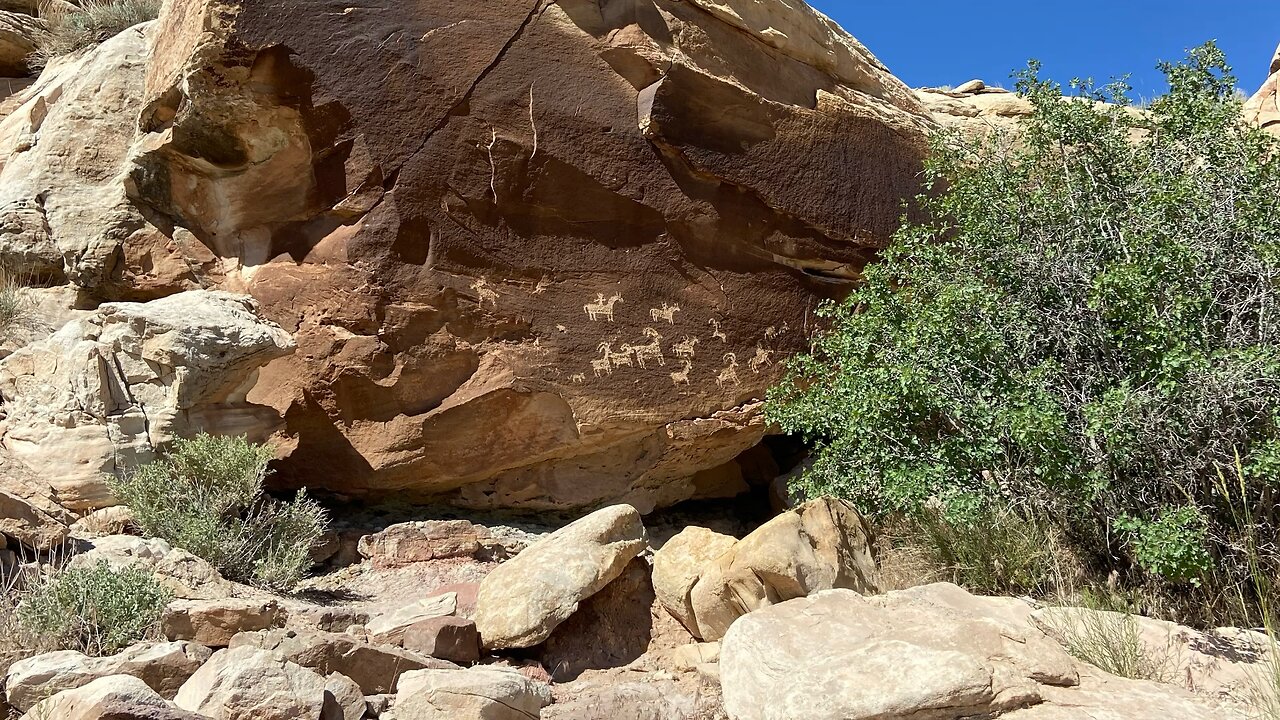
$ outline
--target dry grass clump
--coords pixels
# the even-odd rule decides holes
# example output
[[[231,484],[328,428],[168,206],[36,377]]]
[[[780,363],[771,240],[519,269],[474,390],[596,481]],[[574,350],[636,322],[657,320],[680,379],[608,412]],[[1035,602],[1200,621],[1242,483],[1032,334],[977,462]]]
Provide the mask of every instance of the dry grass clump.
[[[98,44],[135,25],[158,18],[161,4],[160,0],[84,0],[78,8],[63,2],[42,2],[39,15],[46,21],[47,29],[38,41],[38,49],[28,61],[32,67],[44,67],[51,59]]]

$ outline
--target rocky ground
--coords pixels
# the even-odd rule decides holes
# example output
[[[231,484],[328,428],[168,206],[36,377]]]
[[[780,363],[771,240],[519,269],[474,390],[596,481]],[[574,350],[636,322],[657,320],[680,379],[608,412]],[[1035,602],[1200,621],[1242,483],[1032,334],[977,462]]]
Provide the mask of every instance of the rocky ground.
[[[610,506],[558,529],[440,520],[399,522],[360,532],[354,523],[394,517],[399,512],[354,515],[316,551],[317,573],[293,596],[277,596],[226,581],[203,562],[160,541],[128,535],[127,511],[100,511],[70,530],[74,565],[105,561],[149,567],[174,593],[157,638],[101,659],[67,651],[7,660],[3,697],[15,717],[79,720],[177,719],[263,720],[391,718],[622,720],[900,720],[975,718],[1246,718],[1253,683],[1268,666],[1266,637],[1228,628],[1210,633],[1144,619],[1134,619],[1144,651],[1165,664],[1158,681],[1118,678],[1077,659],[1065,649],[1063,633],[1092,610],[1040,607],[1028,600],[978,597],[947,583],[879,594],[879,576],[863,521],[848,505],[824,499],[795,507],[739,538],[691,525],[659,541],[631,506]]]

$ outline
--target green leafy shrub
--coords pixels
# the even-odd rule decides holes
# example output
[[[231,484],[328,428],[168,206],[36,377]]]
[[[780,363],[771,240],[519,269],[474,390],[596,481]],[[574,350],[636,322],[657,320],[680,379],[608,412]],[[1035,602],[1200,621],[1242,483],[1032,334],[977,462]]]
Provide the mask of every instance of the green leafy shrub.
[[[325,511],[302,491],[291,502],[281,502],[267,496],[262,489],[272,455],[270,448],[233,437],[218,437],[201,434],[195,438],[175,441],[172,450],[162,458],[110,483],[113,494],[133,511],[137,525],[148,535],[159,537],[210,562],[228,578],[279,591],[292,590],[310,566],[309,550],[326,528]]]
[[[50,59],[98,44],[137,24],[158,18],[162,0],[84,0],[76,7],[61,3],[42,6],[40,16],[46,20],[47,29],[38,40],[38,49],[30,61],[32,67],[43,67]]]
[[[994,133],[977,140],[942,134],[928,166],[919,222],[907,222],[847,299],[821,310],[830,326],[814,338],[810,352],[790,360],[787,376],[771,394],[767,414],[786,431],[806,437],[816,448],[816,462],[802,481],[803,492],[848,497],[872,515],[919,512],[931,500],[949,506],[985,506],[1054,519],[1084,558],[1105,572],[1141,567],[1183,586],[1209,563],[1231,582],[1246,574],[1233,545],[1230,520],[1214,487],[1217,470],[1243,453],[1246,502],[1274,518],[1273,471],[1280,466],[1280,224],[1280,156],[1275,139],[1242,121],[1241,103],[1220,50],[1208,43],[1179,63],[1162,65],[1171,90],[1141,111],[1129,106],[1121,83],[1103,88],[1073,81],[1074,95],[1039,77],[1035,63],[1019,76],[1018,88],[1035,109],[1015,137]]]
[[[45,576],[33,587],[24,591],[15,613],[16,625],[43,647],[77,650],[89,655],[110,655],[131,644],[145,638],[155,627],[172,595],[147,571],[133,566],[117,569],[102,561],[93,566],[67,569]]]

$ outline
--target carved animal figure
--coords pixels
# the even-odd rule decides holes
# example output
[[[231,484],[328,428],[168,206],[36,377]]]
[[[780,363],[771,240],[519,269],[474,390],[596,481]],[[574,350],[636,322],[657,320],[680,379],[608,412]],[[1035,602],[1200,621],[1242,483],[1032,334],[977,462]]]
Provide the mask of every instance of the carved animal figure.
[[[761,367],[768,366],[772,364],[770,357],[774,352],[757,345],[756,353],[754,357],[747,362],[753,373],[758,373]]]
[[[481,308],[487,300],[492,306],[495,310],[499,296],[496,291],[490,289],[487,285],[487,278],[481,277],[471,284],[470,288],[476,291],[478,298],[478,304]]]
[[[699,341],[698,337],[690,338],[686,335],[684,340],[673,345],[673,354],[678,358],[692,358],[695,354],[695,346]]]
[[[665,365],[665,361],[661,346],[662,336],[652,328],[645,328],[643,332],[646,337],[650,338],[651,342],[645,345],[623,346],[624,352],[630,350],[634,355],[637,362],[642,368],[646,367],[646,360],[656,360],[660,366]]]
[[[550,285],[550,281],[545,277],[539,279],[534,289],[530,294],[537,295],[543,294],[547,290]]]
[[[689,385],[689,375],[692,368],[692,364],[689,359],[683,359],[683,369],[679,371],[675,371],[670,373],[673,384],[677,386],[681,384]]]
[[[611,375],[616,355],[612,350],[610,342],[603,342],[599,344],[598,349],[602,354],[602,358],[591,360],[591,365],[593,372],[596,377],[600,377],[602,374]]]
[[[584,383],[586,378],[584,373],[577,373],[570,376],[569,379],[571,383],[580,384]]]
[[[765,340],[772,340],[788,332],[789,328],[788,324],[784,321],[780,327],[770,326],[765,330],[764,334]]]
[[[662,308],[651,308],[651,319],[656,322],[661,320],[665,320],[670,324],[674,324],[674,316],[677,312],[681,312],[678,304],[671,304],[663,303]]]
[[[620,294],[615,294],[607,300],[602,292],[597,295],[595,302],[584,305],[584,309],[590,320],[594,321],[604,318],[611,322],[614,322],[614,304],[624,301]]]
[[[727,337],[721,330],[720,321],[715,318],[711,318],[708,322],[713,328],[712,337],[720,339],[722,343],[727,343]]]
[[[739,384],[739,379],[736,372],[738,362],[734,353],[726,353],[723,358],[727,365],[719,374],[717,378],[717,385],[722,387],[727,382],[732,382],[735,386]]]

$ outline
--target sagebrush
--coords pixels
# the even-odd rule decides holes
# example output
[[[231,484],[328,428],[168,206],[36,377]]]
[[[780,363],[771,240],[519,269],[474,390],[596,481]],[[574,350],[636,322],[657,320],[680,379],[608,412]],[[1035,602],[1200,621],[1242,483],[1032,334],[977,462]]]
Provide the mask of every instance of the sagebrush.
[[[302,491],[288,503],[271,498],[263,490],[272,449],[234,437],[218,437],[202,434],[190,439],[179,439],[165,456],[109,483],[113,494],[133,511],[136,524],[148,535],[159,537],[208,561],[228,578],[279,591],[292,590],[310,567],[310,549],[327,528],[325,511]]]
[[[104,560],[94,565],[43,573],[27,585],[10,588],[10,630],[14,635],[23,637],[22,644],[30,648],[48,650],[76,650],[92,656],[113,654],[127,646],[151,636],[171,595],[148,570],[132,566],[115,569]]]
[[[36,52],[29,61],[33,67],[43,67],[50,59],[98,44],[137,24],[158,18],[162,0],[82,0],[78,6],[67,3],[42,3],[40,11],[47,27],[38,39]]]
[[[1215,489],[1216,472],[1242,453],[1246,500],[1264,519],[1277,517],[1270,485],[1280,472],[1280,264],[1280,163],[1276,139],[1242,121],[1241,102],[1223,54],[1211,43],[1191,51],[1183,62],[1162,65],[1171,90],[1140,110],[1129,105],[1122,82],[1102,88],[1073,81],[1070,96],[1030,65],[1017,84],[1034,109],[1015,135],[993,132],[977,139],[943,134],[936,139],[916,222],[908,220],[847,300],[823,308],[829,327],[814,337],[810,352],[794,359],[767,407],[771,420],[814,443],[817,460],[802,482],[804,492],[848,497],[872,515],[915,512],[938,501],[953,520],[964,521],[978,508],[999,508],[1052,519],[1083,560],[1134,582],[1159,582],[1167,593],[1208,593],[1207,582],[1233,588],[1248,579],[1228,513]],[[1265,564],[1274,562],[1274,522],[1258,538]]]

